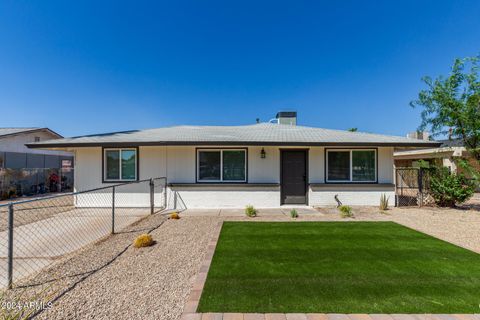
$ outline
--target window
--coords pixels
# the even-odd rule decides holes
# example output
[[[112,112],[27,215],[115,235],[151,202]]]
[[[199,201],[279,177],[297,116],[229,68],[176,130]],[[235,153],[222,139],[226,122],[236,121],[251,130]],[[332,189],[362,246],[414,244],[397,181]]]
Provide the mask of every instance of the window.
[[[132,181],[137,180],[137,149],[112,149],[104,149],[104,181]]]
[[[376,159],[377,155],[375,149],[365,149],[343,150],[335,150],[327,150],[327,182],[376,182],[377,179],[376,174]]]
[[[207,149],[203,150],[197,150],[197,180],[203,182],[246,182],[246,149],[227,149],[223,150],[215,149]]]
[[[350,151],[328,151],[328,180],[337,181],[350,181]]]
[[[40,137],[39,136],[35,136],[34,138],[34,142],[40,142]]]

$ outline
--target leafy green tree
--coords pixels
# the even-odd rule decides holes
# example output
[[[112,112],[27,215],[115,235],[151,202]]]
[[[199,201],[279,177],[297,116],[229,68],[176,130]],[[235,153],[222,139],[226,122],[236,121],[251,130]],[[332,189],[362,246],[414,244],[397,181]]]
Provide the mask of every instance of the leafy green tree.
[[[419,107],[423,109],[421,113],[422,120],[419,130],[429,130],[434,137],[448,135],[455,139],[461,139],[465,147],[471,156],[480,164],[480,80],[479,76],[480,62],[480,56],[455,60],[448,77],[439,76],[434,80],[428,76],[422,78],[423,82],[427,85],[426,89],[420,91],[418,98],[409,104],[413,107]],[[458,158],[455,162],[479,183],[480,180],[480,173],[466,159]]]
[[[348,131],[351,132],[357,132],[358,130],[359,129],[355,127],[353,128],[349,128]]]

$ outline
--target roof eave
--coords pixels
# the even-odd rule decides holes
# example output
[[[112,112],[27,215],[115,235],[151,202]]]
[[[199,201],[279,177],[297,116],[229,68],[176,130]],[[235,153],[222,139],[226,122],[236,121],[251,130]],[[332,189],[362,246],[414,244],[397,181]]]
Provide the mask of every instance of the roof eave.
[[[60,148],[99,147],[121,147],[154,146],[211,146],[215,145],[222,146],[327,146],[378,147],[416,147],[421,148],[434,147],[438,147],[442,144],[438,142],[423,142],[419,143],[415,142],[282,142],[242,141],[194,141],[148,141],[146,142],[109,142],[63,143],[34,143],[26,144],[27,147],[35,149],[50,148]]]

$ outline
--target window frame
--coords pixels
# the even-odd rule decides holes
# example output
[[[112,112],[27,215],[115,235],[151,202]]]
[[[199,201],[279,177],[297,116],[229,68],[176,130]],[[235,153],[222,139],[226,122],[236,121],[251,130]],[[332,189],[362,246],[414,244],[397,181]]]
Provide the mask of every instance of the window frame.
[[[196,183],[208,184],[211,183],[218,183],[243,184],[248,183],[248,148],[196,148],[196,160],[195,177]],[[223,180],[223,151],[244,151],[245,157],[244,167],[245,175],[245,180]],[[200,152],[220,152],[220,180],[201,180],[199,174],[200,176],[200,158],[199,156]]]
[[[378,148],[325,148],[325,154],[324,158],[325,162],[324,179],[325,183],[342,184],[378,184]],[[375,158],[374,162],[375,166],[375,180],[357,181],[353,180],[353,151],[374,151]],[[330,180],[328,176],[328,171],[329,167],[328,160],[328,153],[337,151],[349,151],[350,161],[350,180]]]
[[[139,181],[139,147],[102,147],[102,183],[109,183],[128,182],[132,182]],[[128,151],[135,151],[135,179],[122,179],[122,166],[121,159],[122,161],[121,153],[123,150]],[[107,151],[120,151],[119,158],[119,179],[107,179],[107,164],[106,159],[107,159],[106,155]]]

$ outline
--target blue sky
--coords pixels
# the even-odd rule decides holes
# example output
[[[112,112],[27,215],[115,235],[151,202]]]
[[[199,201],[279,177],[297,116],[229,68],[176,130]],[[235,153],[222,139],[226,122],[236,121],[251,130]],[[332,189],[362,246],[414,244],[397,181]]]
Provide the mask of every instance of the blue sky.
[[[364,1],[172,1],[7,1],[0,1],[0,126],[46,126],[66,136],[186,124],[219,125],[237,125],[253,123],[257,117],[264,121],[273,117],[278,110],[293,109],[299,112],[299,124],[338,129],[357,127],[362,131],[401,135],[415,129],[419,123],[419,110],[412,110],[408,104],[423,86],[419,78],[425,75],[447,74],[454,58],[478,55],[480,51],[480,1],[373,1],[369,4]]]

